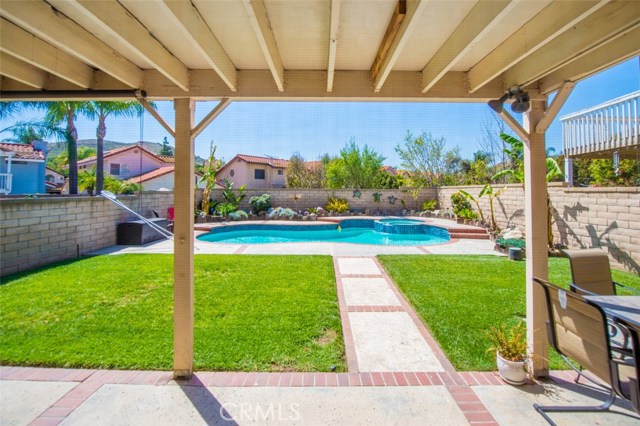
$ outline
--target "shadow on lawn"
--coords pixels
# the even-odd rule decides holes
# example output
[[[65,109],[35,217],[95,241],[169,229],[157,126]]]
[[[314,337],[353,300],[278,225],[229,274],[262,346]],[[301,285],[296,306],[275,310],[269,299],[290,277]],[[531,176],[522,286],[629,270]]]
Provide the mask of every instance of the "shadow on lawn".
[[[191,402],[207,425],[238,426],[238,423],[234,420],[232,416],[204,384],[194,375],[189,381],[177,381],[179,387]]]

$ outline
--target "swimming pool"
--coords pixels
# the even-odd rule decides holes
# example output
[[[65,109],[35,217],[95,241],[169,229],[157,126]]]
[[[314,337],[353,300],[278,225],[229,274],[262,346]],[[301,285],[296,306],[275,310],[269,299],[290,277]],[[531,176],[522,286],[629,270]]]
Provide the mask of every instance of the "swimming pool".
[[[304,242],[328,242],[396,246],[417,246],[447,243],[450,239],[449,233],[445,229],[428,225],[419,220],[399,219],[376,220],[372,219],[346,219],[339,223],[312,225],[240,224],[213,228],[210,232],[197,237],[199,241],[240,244],[258,244]]]

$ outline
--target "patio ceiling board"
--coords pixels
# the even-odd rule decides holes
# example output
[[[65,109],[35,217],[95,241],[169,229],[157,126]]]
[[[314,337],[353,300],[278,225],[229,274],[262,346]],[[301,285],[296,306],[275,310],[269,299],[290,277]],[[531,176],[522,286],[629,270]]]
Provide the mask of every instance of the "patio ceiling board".
[[[56,11],[48,4],[42,1],[24,1],[4,0],[0,7],[0,14],[4,17],[38,37],[55,46],[95,68],[101,69],[129,86],[136,88],[142,86],[142,70],[122,55],[84,29],[67,17]]]
[[[434,85],[450,70],[456,65],[458,61],[470,51],[500,22],[503,17],[516,7],[517,2],[508,0],[480,0],[466,16],[460,24],[444,43],[422,71],[423,92],[427,92]]]
[[[566,81],[578,81],[592,74],[603,70],[612,66],[621,61],[640,55],[640,28],[636,28],[626,31],[595,49],[589,55],[583,56],[567,64],[542,78],[540,82],[540,92],[546,94],[555,91]]]
[[[114,47],[128,59],[142,69],[156,68],[175,84],[184,90],[188,90],[189,82],[188,68],[174,56],[156,39],[149,32],[134,16],[115,0],[104,1],[68,0],[47,0],[51,5],[71,18],[108,45]]]
[[[6,76],[29,86],[40,89],[44,88],[46,86],[47,76],[46,72],[6,53],[0,51],[0,75]]]
[[[472,66],[468,73],[469,77],[470,90],[475,91],[517,63],[525,58],[605,5],[609,0],[570,2],[562,0],[555,0],[501,43],[498,47]]]
[[[83,88],[89,88],[93,86],[94,70],[90,67],[54,46],[42,40],[4,18],[0,18],[0,50],[58,77],[62,78]]]
[[[31,72],[28,87],[7,75],[2,80],[2,91],[19,90],[59,90],[136,88],[146,90],[153,99],[164,99],[191,96],[201,99],[265,100],[478,101],[498,98],[511,85],[537,89],[543,83],[543,94],[557,89],[564,80],[577,81],[634,55],[640,14],[635,1],[612,0],[556,1],[473,1],[452,3],[434,0],[407,1],[407,15],[382,62],[375,80],[360,71],[370,71],[398,3],[394,0],[302,0],[166,1],[144,2],[133,0],[105,1],[67,0],[4,0],[0,5],[3,20],[0,50],[48,73],[45,84]],[[428,92],[421,94],[422,70]]]
[[[590,16],[557,37],[536,52],[516,64],[504,73],[505,87],[518,86],[525,86],[534,82],[574,59],[587,54],[605,41],[630,28],[640,25],[640,8],[636,1],[618,1],[608,3]]]

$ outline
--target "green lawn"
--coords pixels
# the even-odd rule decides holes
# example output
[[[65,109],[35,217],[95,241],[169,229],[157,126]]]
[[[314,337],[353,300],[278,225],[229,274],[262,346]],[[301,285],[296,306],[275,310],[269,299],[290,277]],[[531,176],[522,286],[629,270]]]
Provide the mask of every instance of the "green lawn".
[[[457,370],[480,370],[489,371],[495,369],[494,355],[486,351],[489,343],[484,331],[492,325],[515,324],[525,316],[525,263],[510,261],[502,257],[484,256],[399,256],[384,255],[379,257],[386,270],[422,318]],[[563,258],[550,258],[549,263],[549,281],[568,287],[570,272],[568,260]],[[640,277],[619,271],[613,271],[614,280],[640,289]],[[550,358],[551,368],[567,368],[554,352]]]
[[[171,369],[173,344],[172,319],[172,287],[173,257],[169,255],[120,255],[96,257],[53,265],[39,270],[3,277],[0,292],[0,364],[148,369]],[[195,368],[201,370],[280,371],[329,371],[335,365],[338,371],[345,371],[344,349],[332,261],[330,256],[255,256],[199,255],[195,257]]]

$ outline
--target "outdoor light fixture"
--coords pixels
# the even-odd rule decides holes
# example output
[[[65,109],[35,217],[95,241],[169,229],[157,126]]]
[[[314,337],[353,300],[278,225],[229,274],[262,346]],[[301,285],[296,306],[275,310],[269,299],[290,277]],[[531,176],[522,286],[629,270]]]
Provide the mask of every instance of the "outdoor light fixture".
[[[530,99],[528,93],[524,91],[518,87],[513,87],[506,92],[502,97],[496,100],[492,100],[487,103],[495,112],[500,113],[504,110],[504,102],[511,98],[514,98],[514,102],[510,105],[513,112],[518,113],[522,113],[527,112],[530,108]]]

